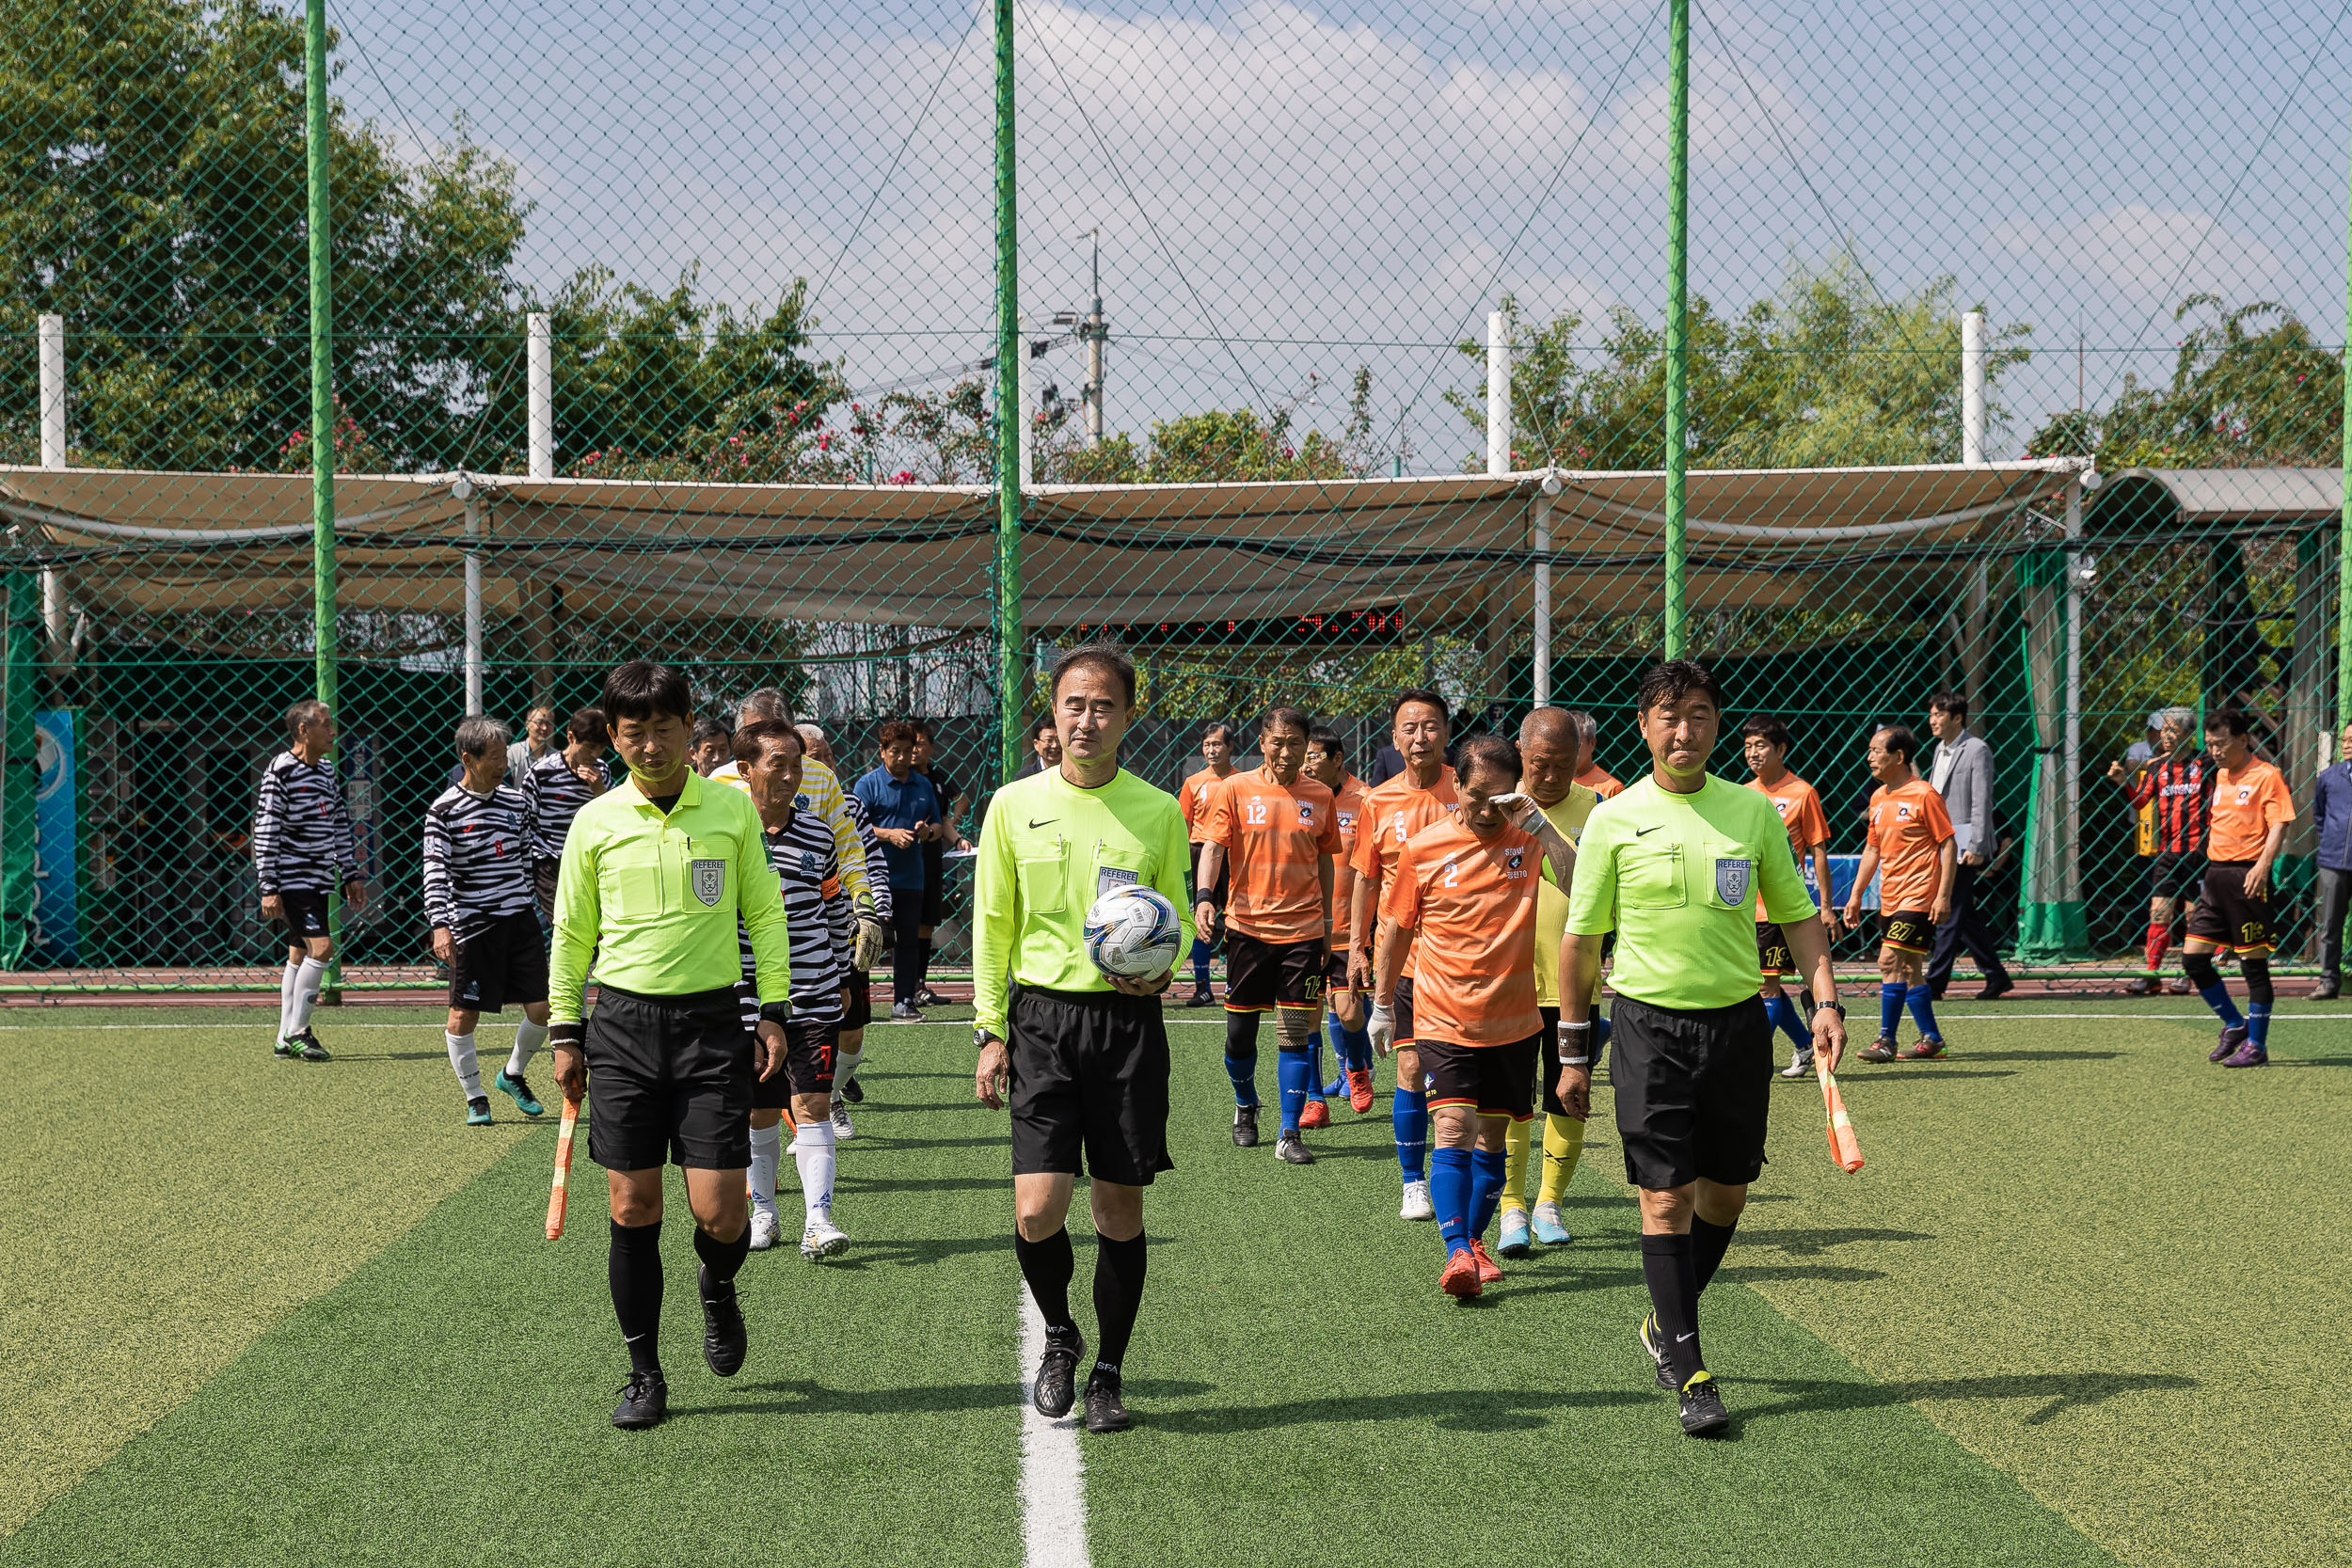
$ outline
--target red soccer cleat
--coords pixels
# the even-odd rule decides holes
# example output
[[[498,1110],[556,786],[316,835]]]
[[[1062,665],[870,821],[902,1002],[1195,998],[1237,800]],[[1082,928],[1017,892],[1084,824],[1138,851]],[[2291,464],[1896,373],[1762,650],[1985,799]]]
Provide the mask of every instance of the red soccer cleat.
[[[1503,1272],[1489,1251],[1482,1239],[1472,1239],[1470,1248],[1478,1272],[1478,1275],[1482,1285],[1498,1282],[1504,1277]]]
[[[1477,1298],[1483,1291],[1481,1271],[1473,1254],[1468,1250],[1457,1249],[1451,1252],[1439,1281],[1441,1291],[1459,1299]]]
[[[1320,1099],[1309,1098],[1302,1109],[1299,1121],[1300,1129],[1318,1129],[1327,1127],[1331,1121],[1327,1104]]]
[[[1370,1069],[1349,1069],[1345,1073],[1351,1110],[1359,1115],[1370,1113],[1374,1105],[1375,1097]]]

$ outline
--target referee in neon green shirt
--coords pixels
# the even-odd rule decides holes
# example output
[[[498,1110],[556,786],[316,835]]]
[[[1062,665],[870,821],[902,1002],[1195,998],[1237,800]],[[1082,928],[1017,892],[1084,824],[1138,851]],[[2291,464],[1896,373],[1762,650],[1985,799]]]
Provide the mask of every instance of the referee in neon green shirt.
[[[976,1095],[993,1110],[1010,1100],[1018,1261],[1047,1331],[1033,1397],[1039,1411],[1057,1419],[1076,1402],[1075,1373],[1085,1344],[1067,1300],[1075,1259],[1065,1222],[1076,1175],[1088,1172],[1098,1256],[1092,1289],[1098,1316],[1096,1359],[1085,1387],[1085,1422],[1089,1433],[1122,1431],[1132,1423],[1121,1398],[1121,1364],[1139,1307],[1146,1268],[1142,1189],[1168,1167],[1169,1055],[1160,1000],[1173,973],[1144,980],[1105,978],[1087,956],[1082,925],[1095,897],[1118,884],[1145,883],[1170,900],[1188,945],[1188,833],[1176,799],[1119,768],[1118,750],[1135,705],[1135,669],[1117,647],[1091,643],[1060,656],[1049,688],[1063,756],[1057,768],[1008,783],[995,792],[981,831],[975,869]]]
[[[1593,1030],[1591,1013],[1604,935],[1616,931],[1612,1081],[1628,1180],[1640,1190],[1643,1267],[1654,1307],[1639,1330],[1663,1386],[1678,1391],[1682,1429],[1695,1436],[1721,1433],[1729,1419],[1700,1351],[1697,1300],[1724,1258],[1751,1184],[1763,1166],[1772,1071],[1772,1026],[1757,993],[1760,974],[1753,932],[1758,895],[1813,984],[1817,1058],[1835,1070],[1846,1040],[1824,927],[1794,862],[1786,830],[1767,797],[1706,772],[1721,722],[1722,691],[1703,665],[1677,659],[1649,670],[1637,689],[1639,726],[1654,760],[1651,775],[1594,809],[1581,840],[1561,950],[1563,1039],[1558,1098],[1571,1117],[1589,1115]]]
[[[630,781],[582,806],[567,835],[559,867],[548,985],[555,1076],[567,1098],[582,1098],[594,1081],[590,1156],[608,1170],[611,1218],[610,1291],[632,1367],[612,1423],[627,1430],[655,1426],[666,1416],[667,1391],[658,1343],[663,1277],[659,1247],[665,1163],[682,1165],[695,1229],[707,1362],[719,1376],[733,1376],[744,1360],[747,1335],[733,1282],[748,1252],[749,1116],[755,1081],[774,1075],[783,1062],[790,973],[787,918],[755,807],[741,790],[702,780],[687,763],[692,721],[691,689],[675,670],[635,659],[608,673],[601,705]],[[740,979],[738,918],[754,949],[761,1016],[755,1037],[746,1038],[735,991]],[[582,1023],[584,980],[593,957],[600,990],[595,1016]]]

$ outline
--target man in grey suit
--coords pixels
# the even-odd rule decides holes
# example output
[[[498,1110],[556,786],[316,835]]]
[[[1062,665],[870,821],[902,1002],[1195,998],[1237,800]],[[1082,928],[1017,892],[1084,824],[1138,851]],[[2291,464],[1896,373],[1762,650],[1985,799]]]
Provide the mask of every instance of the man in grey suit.
[[[1927,778],[1943,799],[1959,841],[1957,868],[1949,915],[1939,925],[1925,978],[1933,995],[1940,999],[1947,988],[1959,951],[1963,945],[1987,978],[1977,1000],[1993,1001],[2015,988],[1995,948],[1994,936],[1978,909],[1975,896],[1978,879],[1998,847],[1994,835],[1994,765],[1989,744],[1966,730],[1968,711],[1964,697],[1947,691],[1931,698],[1928,725],[1937,740]]]

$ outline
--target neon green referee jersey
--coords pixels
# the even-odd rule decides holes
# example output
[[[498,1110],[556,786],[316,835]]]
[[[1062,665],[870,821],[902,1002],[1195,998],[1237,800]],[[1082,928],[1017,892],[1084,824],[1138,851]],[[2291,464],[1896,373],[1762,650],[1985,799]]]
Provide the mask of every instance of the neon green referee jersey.
[[[1109,991],[1112,988],[1086,955],[1082,927],[1089,908],[1100,894],[1121,882],[1149,884],[1171,900],[1183,927],[1180,955],[1193,937],[1186,882],[1189,864],[1188,832],[1176,799],[1122,769],[1103,786],[1088,789],[1070,784],[1057,768],[1006,784],[993,797],[976,850],[973,917],[976,1026],[1005,1037],[1009,983],[1067,991]]]
[[[788,999],[789,940],[778,877],[769,863],[757,812],[742,790],[709,784],[688,768],[682,771],[679,798],[666,815],[645,799],[633,780],[582,805],[567,834],[559,872],[549,977],[550,1022],[580,1022],[586,974],[593,957],[599,981],[644,995],[675,996],[729,989],[741,979],[737,920],[754,946],[758,996],[771,1003]]]
[[[1759,892],[1768,916],[1776,923],[1799,922],[1816,912],[1776,810],[1763,794],[1708,775],[1698,791],[1686,795],[1665,791],[1649,776],[1594,809],[1582,832],[1565,920],[1565,930],[1585,937],[1618,932],[1611,984],[1617,992],[1661,1007],[1693,1009],[1725,1006],[1757,994],[1760,980],[1754,914]]]

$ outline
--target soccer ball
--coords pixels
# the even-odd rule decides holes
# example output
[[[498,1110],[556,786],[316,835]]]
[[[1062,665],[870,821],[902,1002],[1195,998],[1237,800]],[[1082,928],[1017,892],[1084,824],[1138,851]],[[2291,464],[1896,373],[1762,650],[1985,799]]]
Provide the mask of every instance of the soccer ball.
[[[1173,968],[1181,943],[1181,927],[1176,908],[1158,891],[1139,883],[1117,886],[1100,895],[1089,909],[1082,930],[1089,958],[1107,977],[1152,978]]]

